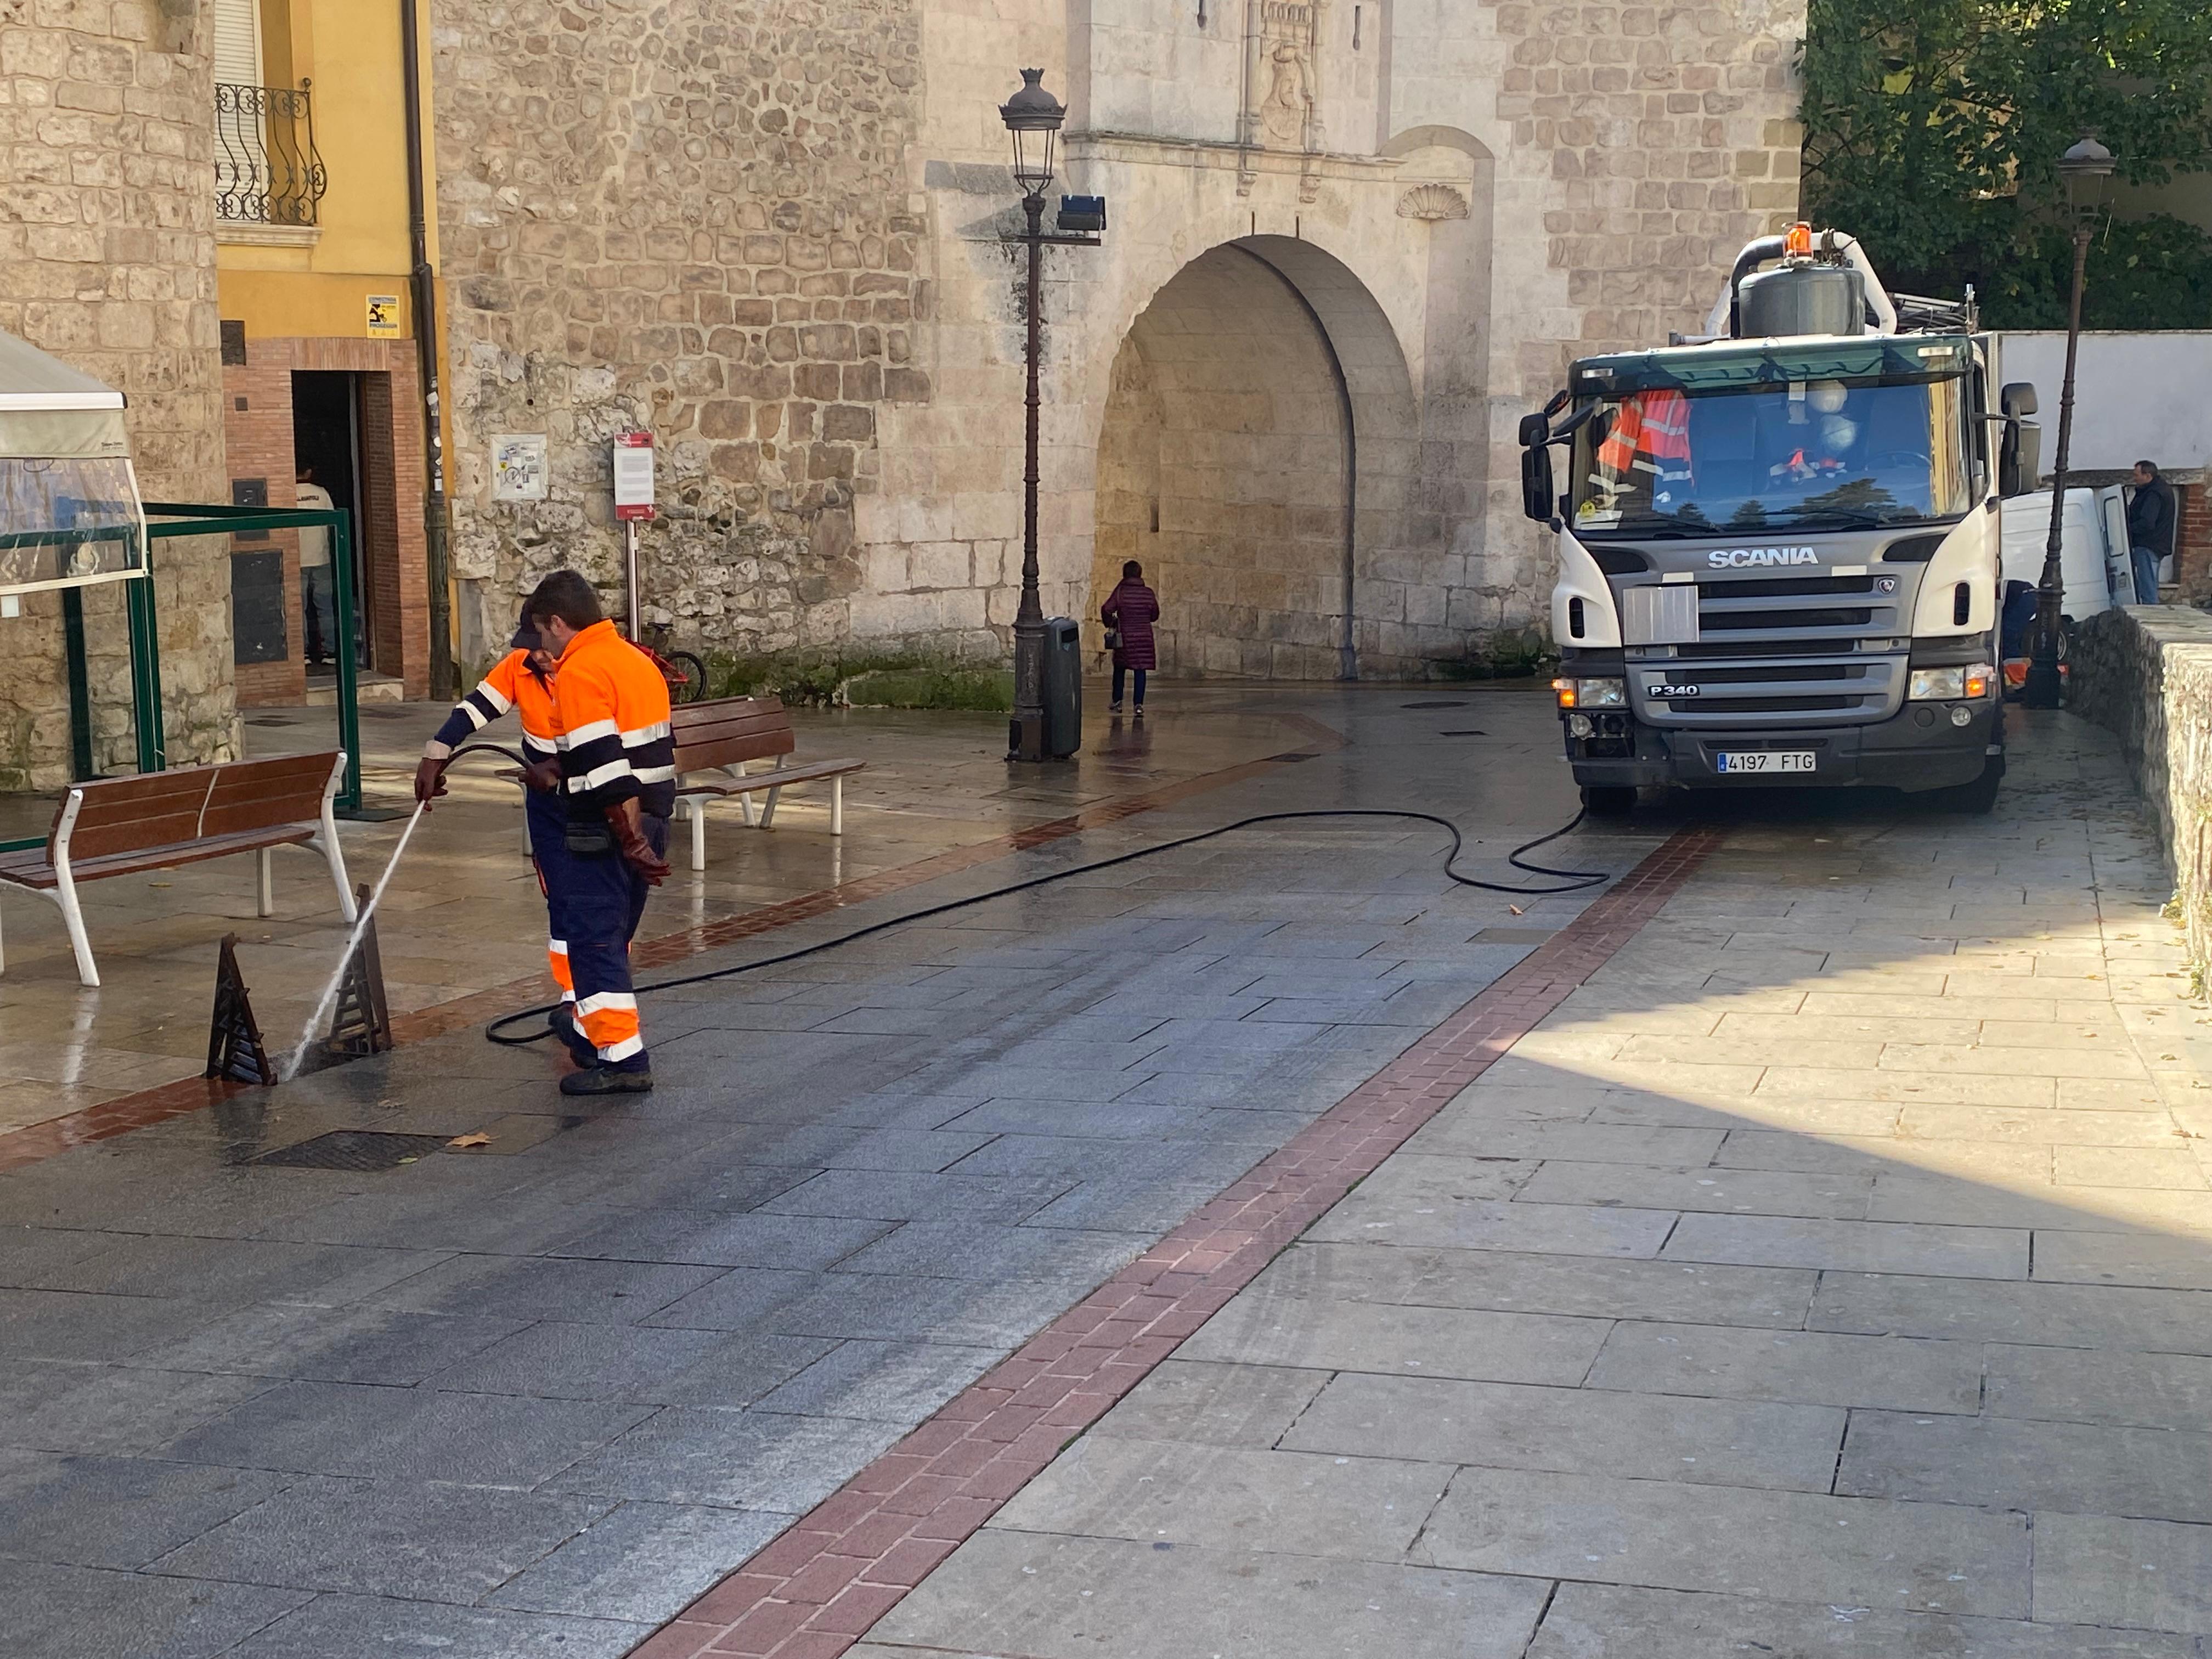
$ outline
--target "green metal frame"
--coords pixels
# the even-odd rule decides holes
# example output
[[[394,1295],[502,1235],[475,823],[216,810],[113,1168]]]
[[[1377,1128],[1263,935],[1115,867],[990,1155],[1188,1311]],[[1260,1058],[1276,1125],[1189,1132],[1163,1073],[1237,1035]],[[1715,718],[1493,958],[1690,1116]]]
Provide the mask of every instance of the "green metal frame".
[[[194,503],[146,502],[149,539],[324,526],[331,532],[336,633],[343,647],[335,653],[339,740],[346,758],[343,785],[334,804],[338,817],[359,816],[362,804],[358,707],[358,667],[351,647],[354,636],[353,568],[349,514],[342,510],[280,509]],[[137,767],[141,773],[166,769],[166,733],[161,706],[158,627],[149,546],[146,575],[125,580]],[[73,767],[80,781],[93,775],[88,668],[84,637],[82,588],[61,588],[70,680]],[[9,545],[46,541],[73,543],[84,539],[80,532],[18,532],[5,538]],[[0,842],[0,853],[44,846],[45,837]]]

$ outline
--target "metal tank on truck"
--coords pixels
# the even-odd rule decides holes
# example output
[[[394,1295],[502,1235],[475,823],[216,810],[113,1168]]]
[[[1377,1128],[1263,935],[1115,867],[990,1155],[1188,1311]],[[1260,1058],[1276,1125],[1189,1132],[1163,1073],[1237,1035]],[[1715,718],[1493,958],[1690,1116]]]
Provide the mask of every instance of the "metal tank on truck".
[[[1556,532],[1559,562],[1551,622],[1562,660],[1555,688],[1570,763],[1591,811],[1626,811],[1642,787],[1875,786],[1947,793],[1948,803],[1978,812],[1992,805],[2004,768],[1999,641],[2000,497],[2033,489],[2037,471],[2033,387],[1997,385],[1995,338],[1977,332],[1973,304],[1887,294],[1855,240],[1802,224],[1745,246],[1700,339],[1574,362],[1567,388],[1521,424],[1525,511]]]

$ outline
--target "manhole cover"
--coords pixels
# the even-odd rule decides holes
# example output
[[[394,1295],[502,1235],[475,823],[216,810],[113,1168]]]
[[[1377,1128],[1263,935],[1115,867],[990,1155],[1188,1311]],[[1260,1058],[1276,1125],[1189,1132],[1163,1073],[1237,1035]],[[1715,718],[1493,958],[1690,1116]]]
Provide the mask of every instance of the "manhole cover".
[[[1431,710],[1459,708],[1468,706],[1463,700],[1448,700],[1444,701],[1429,701],[1411,702],[1401,705],[1401,708],[1408,710]]]
[[[386,1170],[441,1149],[449,1139],[444,1135],[342,1130],[331,1132],[267,1153],[252,1162],[260,1164],[366,1171]]]
[[[1441,730],[1437,735],[1450,737],[1488,736],[1486,732],[1478,729],[1468,729]]]

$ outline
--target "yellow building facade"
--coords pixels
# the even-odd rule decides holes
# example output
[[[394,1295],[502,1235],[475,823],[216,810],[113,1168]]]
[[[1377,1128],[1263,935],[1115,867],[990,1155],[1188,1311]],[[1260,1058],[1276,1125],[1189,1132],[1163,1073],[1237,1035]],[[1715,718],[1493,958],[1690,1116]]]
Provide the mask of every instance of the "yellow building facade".
[[[335,567],[325,538],[310,530],[233,538],[233,643],[240,704],[298,703],[327,692],[338,650],[355,652],[365,696],[421,697],[431,690],[433,630],[451,611],[434,600],[429,524],[442,518],[443,495],[431,497],[424,433],[424,374],[416,318],[404,12],[416,10],[420,168],[430,167],[428,9],[351,0],[214,0],[216,234],[226,448],[232,501],[278,507],[331,505],[348,512],[354,529],[353,640],[337,639]],[[426,248],[436,249],[434,189],[423,179]]]

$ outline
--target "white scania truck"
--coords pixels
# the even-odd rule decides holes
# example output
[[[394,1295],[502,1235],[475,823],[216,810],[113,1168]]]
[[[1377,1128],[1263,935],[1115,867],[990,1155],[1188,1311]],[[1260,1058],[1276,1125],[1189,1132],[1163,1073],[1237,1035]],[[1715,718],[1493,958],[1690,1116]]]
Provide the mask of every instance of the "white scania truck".
[[[2001,497],[2034,488],[2034,388],[1996,384],[1996,341],[1977,331],[1972,304],[1888,295],[1852,238],[1800,225],[1746,246],[1708,322],[1709,337],[1574,362],[1568,387],[1521,424],[1525,511],[1556,531],[1559,561],[1551,622],[1562,660],[1555,688],[1570,763],[1592,811],[1626,811],[1640,787],[1887,785],[1986,811],[2004,771],[1999,646]]]

